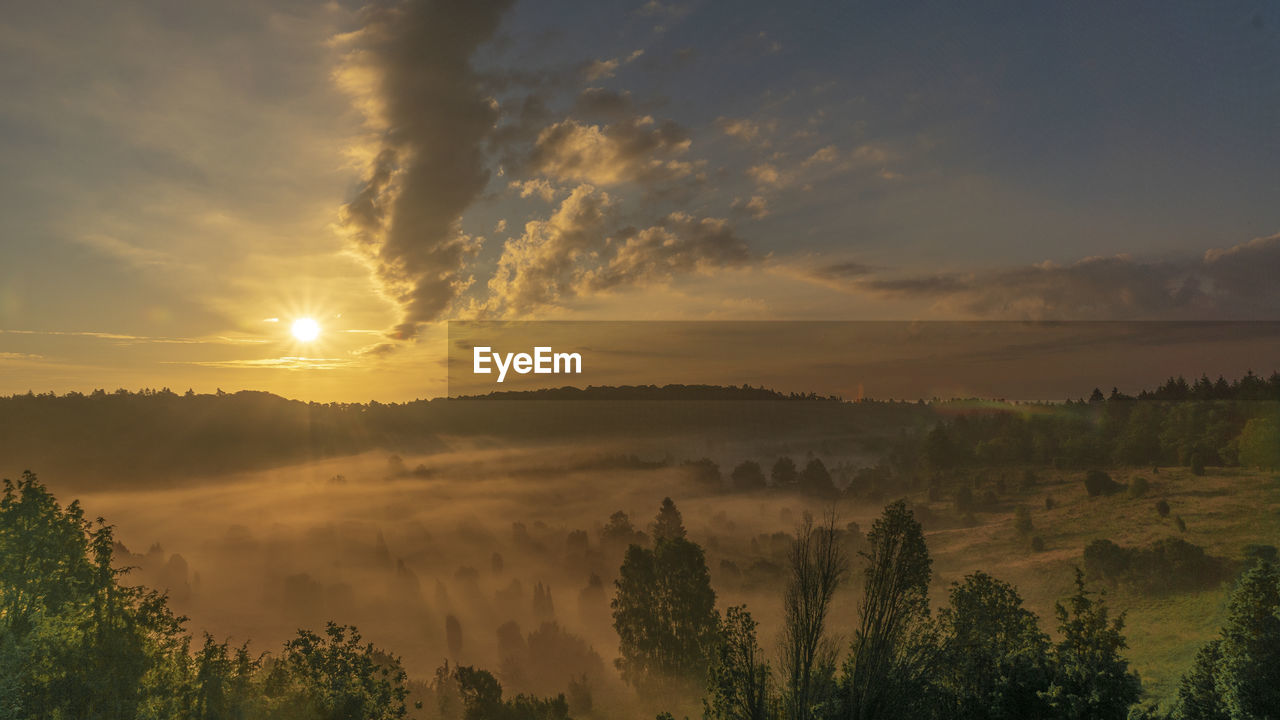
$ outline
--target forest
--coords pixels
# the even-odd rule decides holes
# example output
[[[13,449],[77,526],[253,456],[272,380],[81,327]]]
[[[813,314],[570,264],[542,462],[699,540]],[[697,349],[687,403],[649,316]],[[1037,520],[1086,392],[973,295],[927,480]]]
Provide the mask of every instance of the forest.
[[[212,475],[185,475],[168,462],[172,483],[117,476],[85,483],[64,467],[5,481],[0,521],[0,718],[671,718],[825,719],[830,718],[1273,718],[1280,707],[1280,490],[1275,383],[1249,375],[1235,382],[1179,381],[1131,397],[1115,392],[1055,405],[975,402],[875,403],[787,395],[761,402],[758,389],[718,390],[723,399],[672,404],[540,400],[582,408],[564,426],[614,417],[619,424],[566,444],[546,435],[483,435],[435,415],[429,441],[389,446],[369,416],[406,418],[404,406],[311,406],[268,396],[131,393],[6,398],[5,422],[52,448],[72,437],[132,437],[98,417],[65,436],[47,432],[70,407],[130,408],[147,428],[119,456],[122,463],[168,445],[176,458],[231,408],[256,409],[212,438],[228,453],[251,427],[296,428],[297,417],[352,414],[351,431],[321,430],[361,441],[314,457],[259,444],[264,460]],[[435,404],[478,424],[502,398]],[[737,414],[721,434],[692,432],[700,422]],[[274,425],[262,408],[285,410]],[[10,436],[6,461],[21,447]]]
[[[624,681],[651,702],[676,704],[701,692],[703,716],[714,718],[1163,718],[1155,708],[1140,706],[1141,680],[1125,661],[1124,621],[1076,570],[1075,593],[1056,604],[1057,640],[1050,640],[1013,586],[983,572],[972,573],[948,589],[948,604],[933,613],[929,604],[932,559],[921,527],[904,501],[889,504],[864,536],[837,527],[834,512],[819,520],[805,516],[790,545],[784,583],[782,645],[775,660],[759,644],[756,622],[745,605],[718,609],[702,547],[688,538],[678,507],[667,497],[650,527],[650,542],[628,546],[610,607],[621,650],[616,664]],[[547,720],[592,710],[586,677],[554,698],[505,693],[491,671],[446,662],[428,679],[409,679],[395,654],[363,641],[357,628],[329,622],[320,630],[302,629],[273,653],[188,635],[162,593],[128,584],[127,570],[115,567],[113,529],[102,520],[90,521],[76,501],[64,508],[30,472],[16,482],[6,480],[0,507],[0,718],[401,718],[423,710],[426,717]],[[1269,718],[1280,708],[1280,574],[1271,560],[1260,559],[1242,572],[1231,595],[1229,616],[1218,637],[1203,646],[1181,681],[1175,718]],[[835,643],[828,617],[837,589],[850,581],[863,585],[851,642]]]

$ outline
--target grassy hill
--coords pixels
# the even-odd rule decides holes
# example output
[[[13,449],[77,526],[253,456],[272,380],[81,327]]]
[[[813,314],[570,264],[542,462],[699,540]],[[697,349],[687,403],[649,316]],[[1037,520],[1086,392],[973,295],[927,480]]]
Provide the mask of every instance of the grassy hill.
[[[1146,478],[1151,488],[1141,497],[1131,497],[1123,491],[1110,496],[1088,497],[1081,472],[1039,471],[1035,485],[1020,487],[1003,497],[999,511],[974,513],[974,527],[940,528],[927,533],[937,572],[936,604],[942,604],[946,586],[968,573],[980,569],[1016,585],[1045,628],[1052,632],[1054,602],[1071,594],[1074,567],[1082,565],[1082,551],[1089,542],[1105,538],[1123,546],[1143,546],[1174,535],[1202,547],[1211,555],[1226,559],[1234,572],[1242,560],[1245,546],[1253,544],[1280,545],[1280,476],[1267,472],[1210,468],[1204,476],[1196,476],[1184,468],[1161,468],[1157,475],[1148,468],[1115,470],[1110,473],[1117,482],[1129,483],[1138,477]],[[1112,609],[1126,613],[1126,633],[1130,648],[1128,655],[1152,697],[1167,704],[1176,694],[1179,678],[1191,665],[1196,649],[1216,635],[1225,617],[1225,602],[1233,581],[1227,580],[1216,587],[1196,591],[1156,594],[1144,593],[1124,584],[1091,583],[1105,589]],[[1027,536],[1015,531],[1013,508],[1019,504],[1030,509],[1033,529]],[[918,503],[943,520],[955,515],[948,502],[922,500]],[[991,483],[1003,477],[1011,488],[1022,474],[1005,467],[986,476]],[[1154,505],[1162,498],[1170,505],[1169,517],[1161,517]],[[1032,550],[1030,537],[1043,537],[1044,550]],[[1045,496],[1053,497],[1055,507],[1046,510]],[[1179,530],[1175,518],[1181,517],[1187,530]]]

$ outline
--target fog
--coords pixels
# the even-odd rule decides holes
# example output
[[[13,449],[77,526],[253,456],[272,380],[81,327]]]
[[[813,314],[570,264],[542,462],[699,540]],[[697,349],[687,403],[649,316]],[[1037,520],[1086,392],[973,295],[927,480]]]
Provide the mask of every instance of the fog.
[[[402,657],[411,678],[425,681],[445,660],[492,669],[511,692],[562,693],[570,679],[587,675],[597,702],[629,698],[611,664],[618,650],[608,604],[625,547],[647,530],[664,496],[675,499],[691,539],[704,546],[720,608],[746,602],[760,622],[764,647],[772,648],[780,616],[782,580],[790,537],[806,512],[822,513],[822,501],[775,494],[728,495],[697,484],[688,469],[621,445],[492,447],[474,440],[453,440],[449,451],[425,456],[396,456],[383,452],[208,479],[165,489],[77,492],[89,516],[103,516],[116,527],[119,566],[133,566],[125,581],[167,590],[175,612],[189,617],[188,630],[239,643],[249,640],[254,651],[275,650],[300,627],[321,628],[327,620],[358,626],[366,639]],[[840,507],[841,523],[857,521],[865,528],[879,508]],[[853,603],[838,603],[833,627],[850,627]],[[634,530],[629,534],[610,518],[625,511]],[[723,472],[742,459],[721,447]]]

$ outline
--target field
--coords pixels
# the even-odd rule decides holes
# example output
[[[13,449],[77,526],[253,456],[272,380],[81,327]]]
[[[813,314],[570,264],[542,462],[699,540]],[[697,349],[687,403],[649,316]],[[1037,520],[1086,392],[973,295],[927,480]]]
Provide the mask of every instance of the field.
[[[607,529],[614,513],[624,511],[636,532],[645,532],[664,495],[676,499],[691,539],[704,547],[720,609],[745,602],[759,621],[762,646],[773,655],[781,622],[781,594],[790,536],[806,511],[819,516],[831,502],[782,492],[729,493],[697,483],[680,464],[647,462],[626,454],[627,445],[565,446],[468,443],[451,451],[392,459],[377,453],[220,477],[181,487],[78,493],[90,513],[110,518],[131,554],[118,561],[137,567],[130,579],[169,590],[175,609],[191,617],[190,629],[270,650],[301,626],[318,627],[327,619],[357,624],[369,639],[401,655],[412,678],[426,678],[447,658],[494,669],[517,689],[542,693],[561,692],[571,673],[590,676],[599,717],[631,715],[635,700],[611,669],[618,648],[607,608],[625,543]],[[1176,535],[1234,563],[1248,544],[1280,545],[1280,482],[1270,474],[1213,469],[1200,478],[1180,468],[1111,471],[1121,484],[1145,476],[1150,487],[1144,496],[1088,497],[1078,471],[1034,470],[1034,484],[1023,480],[1029,468],[965,471],[978,491],[998,486],[1003,489],[993,510],[960,517],[948,498],[909,497],[923,520],[934,563],[933,606],[943,605],[949,584],[978,569],[1016,585],[1044,629],[1054,635],[1053,603],[1068,596],[1085,544],[1103,537],[1128,547]],[[1213,589],[1151,597],[1121,586],[1107,589],[1110,607],[1125,612],[1129,654],[1151,698],[1168,703],[1199,645],[1217,634],[1230,582]],[[579,639],[562,642],[564,674],[526,675],[522,685],[505,666],[500,627],[511,621],[526,633],[551,620]],[[856,558],[852,577],[837,594],[830,625],[837,642],[847,643],[856,619],[861,577]],[[854,521],[864,533],[890,498],[836,500],[841,525]],[[1030,508],[1033,529],[1025,535],[1014,530],[1014,508]],[[1154,509],[1160,498],[1172,509],[1164,519]],[[452,616],[461,631],[452,641],[446,626]],[[735,446],[707,446],[711,452],[735,453]],[[1043,538],[1043,551],[1032,550],[1034,536]]]
[[[978,568],[1018,586],[1028,606],[1041,616],[1041,625],[1052,632],[1054,602],[1071,594],[1074,567],[1081,563],[1082,549],[1091,541],[1105,537],[1121,545],[1144,545],[1175,534],[1219,557],[1238,561],[1246,544],[1280,545],[1280,479],[1269,473],[1210,468],[1204,476],[1193,476],[1186,468],[1161,468],[1158,475],[1147,470],[1115,469],[1111,477],[1123,483],[1145,476],[1151,488],[1142,498],[1131,498],[1123,492],[1110,496],[1088,498],[1078,472],[1038,471],[1041,482],[1016,494],[1016,501],[1032,510],[1033,532],[1045,540],[1045,550],[1035,553],[1013,527],[1013,511],[977,515],[979,527],[931,531],[927,536],[935,561],[935,592],[940,603],[947,584]],[[1122,587],[1108,589],[1108,601],[1114,609],[1125,612],[1130,661],[1140,674],[1149,695],[1166,703],[1175,696],[1178,682],[1200,645],[1215,636],[1225,617],[1225,603],[1230,587],[1229,581],[1215,589],[1150,597]],[[1161,518],[1154,506],[1163,497],[1171,508],[1168,518]],[[1044,497],[1052,496],[1056,507],[1046,511]],[[1176,528],[1175,516],[1186,522],[1185,533]]]

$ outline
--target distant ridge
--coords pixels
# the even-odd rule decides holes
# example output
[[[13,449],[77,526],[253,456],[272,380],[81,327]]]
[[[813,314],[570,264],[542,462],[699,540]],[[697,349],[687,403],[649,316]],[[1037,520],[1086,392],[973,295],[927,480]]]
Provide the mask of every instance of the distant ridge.
[[[783,393],[762,387],[738,386],[668,384],[661,385],[588,386],[584,388],[569,386],[531,390],[497,391],[481,395],[464,395],[451,399],[460,400],[572,400],[633,401],[638,400],[661,401],[808,401],[843,402],[842,397],[812,393]]]

